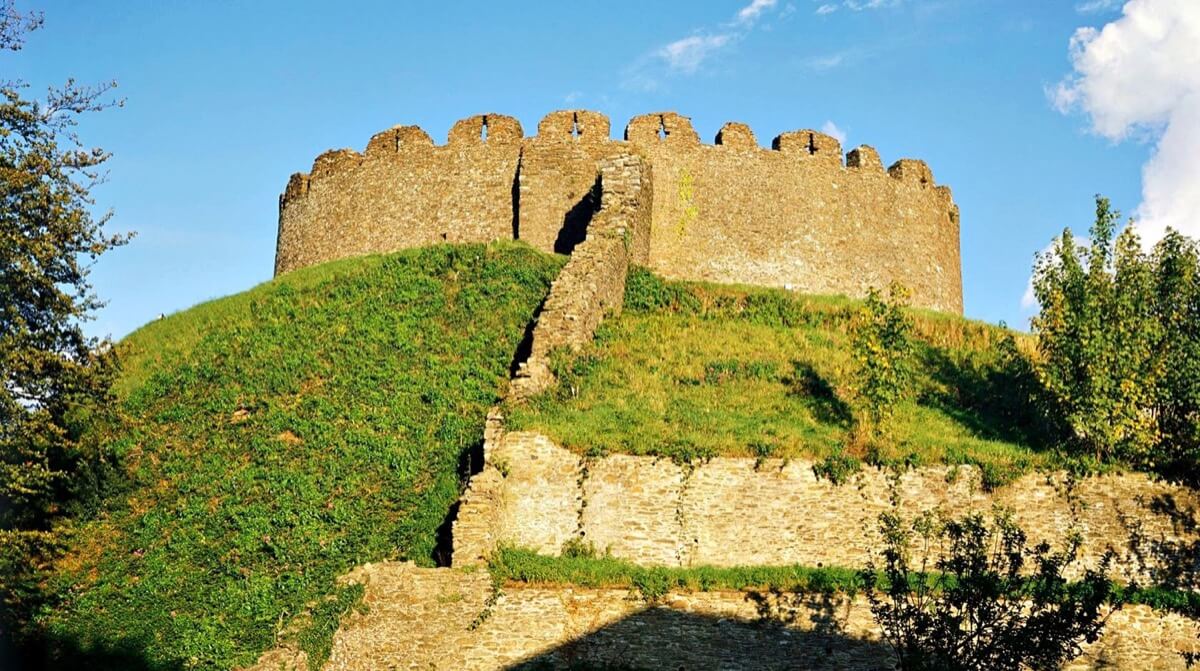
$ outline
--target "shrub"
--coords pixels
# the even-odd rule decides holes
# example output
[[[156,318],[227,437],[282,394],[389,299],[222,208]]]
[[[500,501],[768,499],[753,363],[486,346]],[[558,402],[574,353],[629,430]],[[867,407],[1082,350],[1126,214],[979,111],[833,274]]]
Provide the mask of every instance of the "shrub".
[[[1107,601],[1113,610],[1120,607],[1120,595],[1106,576],[1107,557],[1098,571],[1088,571],[1082,581],[1070,583],[1063,576],[1064,570],[1075,562],[1080,543],[1078,536],[1067,540],[1063,551],[1053,553],[1045,542],[1028,548],[1025,534],[1005,513],[998,513],[990,524],[978,513],[955,520],[940,520],[928,513],[908,522],[893,511],[880,516],[884,544],[882,570],[873,561],[863,573],[872,612],[887,641],[895,649],[903,671],[955,671],[1055,667],[1079,654],[1082,642],[1096,641],[1105,623],[1100,610]]]
[[[871,442],[885,431],[898,403],[907,396],[913,376],[912,320],[905,311],[908,291],[898,283],[892,283],[886,300],[877,289],[872,288],[851,327],[853,360],[855,365],[854,387],[857,404],[857,423]]]
[[[834,484],[839,485],[843,484],[853,475],[861,470],[862,465],[859,460],[847,454],[841,449],[837,449],[812,466],[814,475],[819,478],[825,478]]]

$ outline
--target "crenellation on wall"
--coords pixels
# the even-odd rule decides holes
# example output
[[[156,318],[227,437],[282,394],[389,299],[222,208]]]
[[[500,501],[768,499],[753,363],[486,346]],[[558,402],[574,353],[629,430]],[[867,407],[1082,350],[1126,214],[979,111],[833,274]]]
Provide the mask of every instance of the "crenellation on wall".
[[[848,168],[854,168],[864,170],[870,170],[880,172],[884,170],[882,161],[877,151],[872,147],[868,145],[861,145],[847,153],[845,163]]]
[[[280,207],[282,208],[286,202],[302,197],[307,194],[309,185],[309,175],[306,173],[293,173],[290,178],[284,192],[280,198]]]
[[[917,159],[899,159],[888,168],[888,174],[897,179],[916,183],[922,186],[932,187],[934,183],[932,172],[928,165],[925,161]]]
[[[673,146],[694,146],[700,144],[700,140],[689,118],[674,112],[664,112],[636,116],[627,124],[624,135],[625,140],[639,147],[657,147],[661,142]]]
[[[842,154],[840,141],[829,135],[809,129],[786,132],[775,137],[772,142],[772,149],[787,154],[797,155],[812,159],[821,160],[842,164]]]
[[[738,122],[726,122],[718,132],[714,140],[715,145],[724,147],[740,149],[760,149],[753,132],[748,125]]]
[[[610,142],[611,125],[608,117],[601,113],[585,110],[560,110],[546,114],[538,124],[537,139],[561,142],[572,141],[592,144]]]
[[[312,182],[353,170],[361,164],[364,156],[352,149],[338,149],[324,152],[315,159],[309,174],[310,186]]]
[[[364,156],[346,149],[322,155],[307,183],[293,177],[281,198],[276,273],[335,258],[442,242],[477,242],[517,238],[547,252],[570,253],[584,239],[599,209],[598,165],[615,156],[632,153],[642,156],[657,182],[649,208],[650,224],[631,251],[633,260],[668,278],[787,287],[807,293],[861,295],[896,280],[910,287],[915,306],[961,313],[962,299],[958,212],[948,189],[936,186],[926,164],[904,158],[884,173],[876,151],[863,145],[843,157],[837,139],[810,129],[779,134],[770,150],[759,146],[748,126],[731,121],[722,127],[714,144],[702,144],[689,118],[672,112],[635,116],[625,127],[625,141],[611,140],[608,117],[588,110],[559,110],[542,118],[536,135],[526,139],[516,118],[482,113],[455,123],[446,145],[437,146],[416,126],[399,126],[372,137]]]
[[[599,207],[598,167],[602,161],[628,150],[624,143],[614,143],[609,138],[610,124],[606,115],[582,110],[564,110],[550,113],[539,122],[539,134],[524,143],[518,177],[518,223],[516,237],[543,251],[569,253],[583,238]]]
[[[418,150],[435,146],[432,139],[425,131],[418,126],[412,125],[398,125],[376,134],[369,140],[364,153],[368,156],[374,156],[378,154],[392,154],[403,151]]]
[[[500,114],[489,113],[472,116],[458,121],[449,130],[447,146],[470,146],[490,144],[505,144],[520,143],[524,137],[522,126],[516,118]]]

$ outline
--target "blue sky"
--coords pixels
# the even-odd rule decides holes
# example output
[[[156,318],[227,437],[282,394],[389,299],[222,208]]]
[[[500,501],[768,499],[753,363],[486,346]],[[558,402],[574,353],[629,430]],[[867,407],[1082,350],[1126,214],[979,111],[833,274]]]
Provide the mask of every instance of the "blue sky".
[[[835,127],[851,146],[866,142],[878,148],[887,164],[903,156],[927,159],[938,182],[950,185],[961,210],[966,314],[1024,327],[1030,309],[1021,305],[1033,257],[1065,225],[1084,232],[1091,218],[1093,193],[1105,193],[1129,213],[1143,203],[1142,172],[1171,118],[1155,111],[1103,125],[1102,95],[1088,87],[1109,70],[1096,35],[1076,30],[1122,20],[1120,2],[977,0],[733,0],[726,2],[431,3],[351,2],[122,2],[18,2],[19,9],[43,9],[47,21],[20,53],[0,55],[3,70],[41,87],[72,76],[83,81],[118,80],[125,107],[89,117],[81,130],[86,140],[113,152],[108,183],[95,192],[100,206],[114,208],[113,230],[137,230],[136,240],[99,261],[92,279],[108,306],[88,330],[120,337],[155,316],[247,288],[271,277],[277,221],[277,199],[291,173],[308,169],[317,153],[336,147],[362,148],[373,133],[399,123],[418,123],[440,141],[458,118],[485,111],[515,115],[530,134],[544,112],[573,106],[600,110],[612,117],[615,136],[634,114],[673,109],[689,116],[706,142],[728,120],[748,122],[764,145],[782,130]],[[1134,4],[1171,4],[1172,0],[1135,0]]]

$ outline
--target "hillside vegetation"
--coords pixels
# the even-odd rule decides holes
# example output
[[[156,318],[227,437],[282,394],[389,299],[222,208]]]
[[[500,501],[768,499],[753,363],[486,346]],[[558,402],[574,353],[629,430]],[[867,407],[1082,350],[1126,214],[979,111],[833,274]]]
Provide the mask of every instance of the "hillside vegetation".
[[[324,657],[339,615],[354,605],[355,592],[335,589],[335,578],[359,564],[394,557],[432,564],[440,524],[459,492],[459,459],[481,440],[486,410],[497,401],[523,332],[563,261],[518,244],[444,246],[333,263],[289,274],[241,294],[207,303],[142,328],[119,344],[125,368],[118,390],[124,420],[109,428],[114,462],[120,464],[98,511],[77,527],[50,587],[59,599],[39,617],[57,657],[43,663],[54,668],[113,668],[230,668],[250,663],[273,644],[279,626],[308,608],[313,613],[290,631],[317,662]]]
[[[486,410],[499,400],[514,354],[563,260],[515,243],[437,247],[331,263],[289,274],[241,294],[208,303],[148,325],[119,343],[124,372],[117,387],[121,421],[94,429],[109,446],[112,465],[98,503],[75,519],[67,548],[46,587],[56,597],[37,618],[55,655],[48,667],[83,663],[95,668],[229,668],[249,664],[281,635],[299,643],[315,665],[323,660],[340,616],[355,606],[358,591],[335,586],[336,577],[365,562],[404,558],[430,565],[444,548],[444,521],[460,490],[464,456],[480,444]],[[920,344],[919,389],[897,414],[894,448],[869,453],[849,439],[847,327],[859,303],[774,290],[668,282],[636,269],[629,279],[625,312],[603,324],[593,346],[578,356],[557,356],[559,386],[525,407],[509,409],[512,426],[536,428],[586,453],[625,452],[691,460],[721,454],[761,457],[812,457],[834,478],[861,461],[978,463],[993,484],[1044,463],[1021,378],[1010,365],[1015,341],[1008,331],[944,315],[915,312]]]
[[[1038,419],[1030,399],[1033,380],[1021,366],[1018,336],[1004,329],[943,314],[914,311],[917,336],[917,381],[911,397],[899,406],[888,447],[857,445],[852,438],[852,365],[848,331],[859,302],[844,299],[802,296],[779,290],[665,281],[638,269],[629,277],[624,314],[603,323],[591,348],[574,357],[560,356],[556,368],[561,384],[527,406],[509,408],[509,426],[541,431],[569,447],[587,454],[627,453],[657,455],[684,461],[714,456],[803,457],[817,460],[829,476],[841,478],[859,462],[978,464],[988,484],[999,484],[1031,468],[1048,464],[1051,458],[1039,450]]]

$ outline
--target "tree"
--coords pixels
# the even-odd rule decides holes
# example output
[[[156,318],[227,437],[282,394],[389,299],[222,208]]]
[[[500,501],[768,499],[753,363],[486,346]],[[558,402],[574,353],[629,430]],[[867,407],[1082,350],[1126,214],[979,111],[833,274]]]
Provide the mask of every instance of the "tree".
[[[853,360],[855,364],[854,385],[858,408],[857,423],[868,440],[872,441],[885,431],[898,403],[907,396],[913,377],[913,345],[911,339],[912,321],[906,311],[908,292],[900,283],[892,283],[886,300],[877,289],[871,289],[851,328]]]
[[[1034,274],[1034,290],[1042,308],[1031,324],[1038,337],[1038,358],[1035,367],[1052,418],[1066,428],[1066,444],[1073,452],[1103,460],[1117,458],[1194,484],[1200,479],[1200,328],[1200,253],[1195,242],[1170,229],[1147,255],[1132,225],[1114,235],[1119,214],[1099,195],[1089,245],[1079,246],[1067,229],[1047,254],[1039,255]]]
[[[1090,231],[1090,245],[1079,247],[1068,229],[1056,240],[1051,252],[1039,256],[1034,273],[1034,292],[1042,308],[1031,324],[1038,337],[1039,358],[1038,375],[1058,415],[1070,432],[1069,440],[1075,451],[1103,460],[1118,457],[1142,460],[1157,442],[1155,416],[1149,411],[1159,373],[1156,347],[1162,336],[1154,312],[1154,276],[1132,226],[1115,237],[1116,223],[1120,216],[1105,197],[1096,197],[1096,219]]]
[[[1153,401],[1153,413],[1157,420],[1163,449],[1160,456],[1164,471],[1186,477],[1190,471],[1193,484],[1197,479],[1196,464],[1200,463],[1200,327],[1200,251],[1196,243],[1175,231],[1169,229],[1153,252],[1154,277],[1154,307],[1159,323],[1161,338],[1157,348],[1161,373]]]
[[[1075,562],[1080,543],[1077,535],[1067,540],[1064,550],[1053,553],[1046,542],[1028,548],[1026,535],[1000,510],[991,523],[978,513],[955,520],[941,520],[928,513],[908,522],[895,511],[880,516],[884,544],[882,568],[873,561],[864,573],[870,607],[886,641],[894,648],[903,671],[976,671],[1026,668],[1053,669],[1080,653],[1082,643],[1096,641],[1105,623],[1104,604],[1118,608],[1111,581],[1105,576],[1109,561],[1106,557],[1099,570],[1088,570],[1081,581],[1073,583],[1063,577],[1064,570]]]
[[[52,546],[51,521],[86,458],[81,428],[84,417],[105,406],[116,363],[107,343],[85,336],[81,324],[101,305],[88,282],[89,264],[106,251],[127,242],[128,236],[106,234],[103,230],[111,215],[92,217],[91,189],[104,177],[100,169],[110,155],[102,150],[85,148],[75,130],[78,116],[117,104],[105,99],[115,83],[91,88],[68,80],[63,87],[50,89],[43,100],[25,99],[26,82],[0,80],[0,379],[0,614],[0,633],[7,633],[29,585],[24,581],[39,555]],[[40,14],[19,14],[10,2],[0,0],[0,52],[21,50],[25,34],[42,26]]]

